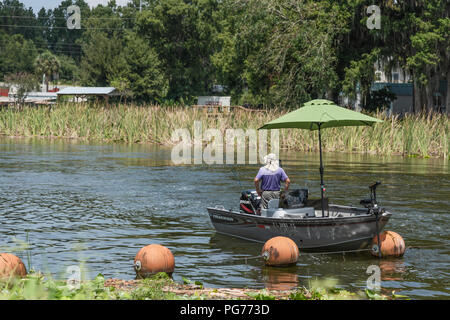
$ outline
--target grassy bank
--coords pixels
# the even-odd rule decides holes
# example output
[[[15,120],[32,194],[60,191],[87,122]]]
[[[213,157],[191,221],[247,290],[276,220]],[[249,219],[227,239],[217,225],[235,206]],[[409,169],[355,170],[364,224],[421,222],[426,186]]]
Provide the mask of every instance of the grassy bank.
[[[64,281],[58,281],[39,274],[29,274],[26,278],[0,282],[0,300],[207,300],[211,299],[218,300],[363,300],[382,300],[404,298],[404,296],[395,295],[395,291],[388,295],[378,294],[367,290],[354,293],[326,284],[321,286],[313,285],[309,288],[300,287],[289,290],[282,290],[222,288],[204,288],[202,284],[177,284],[164,273],[160,273],[149,279],[127,281],[115,279],[105,279],[102,275],[98,275],[94,280],[85,281],[76,286],[68,284]]]
[[[263,112],[251,112],[238,109],[233,113],[212,117],[199,110],[188,107],[175,107],[119,105],[106,108],[100,105],[62,104],[51,108],[45,107],[26,107],[21,110],[10,108],[0,109],[0,134],[8,136],[77,138],[104,141],[119,141],[131,143],[147,142],[168,145],[172,144],[171,137],[174,130],[186,128],[193,134],[194,121],[201,121],[203,129],[214,128],[224,133],[227,128],[256,129],[265,123],[282,115],[286,111],[274,110]],[[389,118],[380,113],[373,115],[385,121],[372,127],[331,128],[323,131],[323,147],[325,152],[352,152],[388,155],[396,154],[426,157],[439,157],[448,158],[449,150],[449,139],[448,116],[440,114],[428,115],[408,115],[402,119],[395,117]],[[280,133],[280,148],[289,150],[310,151],[318,151],[317,133],[305,130],[283,129]]]

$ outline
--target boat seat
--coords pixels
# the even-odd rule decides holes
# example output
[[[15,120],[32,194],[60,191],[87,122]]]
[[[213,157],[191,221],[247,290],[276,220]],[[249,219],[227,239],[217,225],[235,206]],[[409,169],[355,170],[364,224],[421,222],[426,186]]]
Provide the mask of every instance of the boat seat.
[[[268,203],[268,209],[261,209],[261,216],[271,217],[278,218],[288,218],[295,219],[309,217],[315,217],[315,212],[314,207],[307,207],[291,209],[284,209],[279,207],[279,199],[271,199]]]
[[[315,210],[313,207],[302,207],[304,208],[288,209],[287,209],[285,215],[284,213],[284,218],[293,218],[293,219],[297,218],[312,217],[316,217]]]
[[[278,210],[283,210],[279,208],[279,199],[277,198],[278,199],[273,199],[269,200],[267,207],[267,209],[261,208],[261,216],[269,217],[273,217],[274,213]]]
[[[279,207],[279,199],[271,199],[268,203],[268,208],[266,209],[278,209]]]

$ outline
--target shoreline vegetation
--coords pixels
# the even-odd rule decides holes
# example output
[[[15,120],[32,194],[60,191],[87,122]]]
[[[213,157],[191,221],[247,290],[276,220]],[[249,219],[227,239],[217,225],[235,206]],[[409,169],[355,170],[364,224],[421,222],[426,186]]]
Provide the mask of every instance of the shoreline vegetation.
[[[0,135],[14,137],[64,138],[110,142],[141,143],[151,143],[169,146],[177,144],[172,139],[172,133],[178,129],[188,129],[193,138],[194,121],[201,121],[203,129],[219,129],[225,137],[226,129],[257,129],[265,123],[287,113],[287,110],[271,109],[264,111],[249,111],[236,108],[233,112],[211,116],[201,110],[186,106],[170,106],[125,104],[121,103],[107,107],[101,104],[87,104],[63,103],[51,107],[43,106],[36,107],[26,106],[21,109],[6,107],[0,109]],[[446,114],[432,113],[415,115],[410,113],[401,118],[397,116],[388,117],[382,111],[370,115],[385,121],[372,127],[356,127],[330,128],[322,132],[323,152],[365,153],[383,155],[397,155],[428,158],[432,157],[448,159],[449,151],[449,137],[448,118]],[[318,152],[316,132],[305,130],[295,130],[279,129],[280,149],[285,150],[308,152]]]
[[[158,273],[150,278],[133,280],[107,279],[101,274],[97,275],[93,280],[83,281],[77,284],[69,283],[63,280],[56,280],[38,273],[32,273],[21,279],[16,278],[0,282],[0,300],[8,299],[13,300],[391,300],[407,298],[406,296],[395,294],[395,292],[375,292],[367,289],[356,292],[352,292],[336,287],[335,281],[312,281],[309,288],[303,287],[260,289],[236,288],[207,288],[197,281],[195,283],[183,278],[183,284],[176,283],[166,273]]]

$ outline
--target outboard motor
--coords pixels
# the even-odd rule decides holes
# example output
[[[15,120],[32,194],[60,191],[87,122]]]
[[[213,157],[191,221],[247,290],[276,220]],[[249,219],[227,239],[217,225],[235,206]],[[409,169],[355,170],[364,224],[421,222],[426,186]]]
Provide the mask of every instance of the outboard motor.
[[[304,188],[306,189],[295,189],[286,193],[285,193],[281,196],[280,207],[281,207],[285,209],[302,208],[306,205],[308,197],[308,189]]]
[[[244,190],[246,191],[242,191],[240,201],[240,211],[241,213],[254,214],[260,214],[261,197],[258,195],[256,191],[252,190]]]

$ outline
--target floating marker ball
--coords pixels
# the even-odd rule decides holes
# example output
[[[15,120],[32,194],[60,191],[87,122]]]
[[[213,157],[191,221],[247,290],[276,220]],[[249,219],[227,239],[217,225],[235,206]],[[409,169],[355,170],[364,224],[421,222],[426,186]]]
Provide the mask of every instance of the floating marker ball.
[[[379,247],[377,236],[372,239],[372,246],[371,255],[378,256],[379,249],[381,252],[381,256],[386,257],[390,256],[393,257],[402,257],[406,249],[405,243],[402,237],[398,234],[392,231],[383,231],[379,236],[381,245]]]
[[[262,249],[262,255],[265,261],[265,264],[271,266],[282,266],[295,264],[297,262],[299,255],[299,251],[298,247],[294,241],[289,238],[280,236],[269,239],[265,244]]]
[[[161,245],[157,244],[152,244],[144,247],[140,249],[135,258],[134,263],[134,268],[138,277],[144,278],[159,272],[166,272],[170,277],[173,272],[175,264],[175,260],[173,255],[169,249]]]
[[[5,279],[12,277],[26,277],[27,273],[25,266],[21,259],[16,256],[12,254],[6,253],[0,253],[0,279]]]

